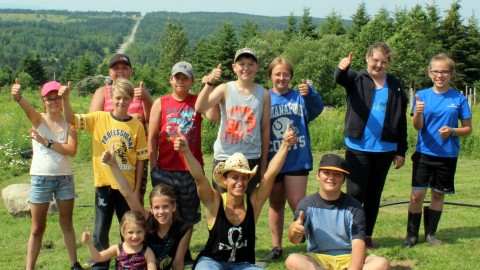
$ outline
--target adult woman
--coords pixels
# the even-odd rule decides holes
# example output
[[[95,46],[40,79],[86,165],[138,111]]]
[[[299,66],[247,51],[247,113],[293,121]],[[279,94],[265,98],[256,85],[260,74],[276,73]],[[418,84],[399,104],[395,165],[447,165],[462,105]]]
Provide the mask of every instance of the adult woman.
[[[195,269],[259,269],[255,264],[255,226],[263,206],[271,191],[274,180],[285,160],[289,147],[297,142],[294,132],[287,128],[282,144],[266,171],[258,186],[247,194],[248,182],[255,175],[258,165],[251,171],[244,155],[240,153],[235,153],[224,162],[218,163],[214,171],[214,181],[227,191],[221,194],[210,186],[209,181],[205,176],[201,166],[188,147],[188,143],[183,135],[179,133],[179,137],[175,140],[175,149],[183,153],[189,169],[195,180],[199,197],[204,206],[207,223],[209,230],[209,238],[206,245],[197,258]]]
[[[311,84],[307,84],[304,79],[299,86],[299,91],[296,91],[289,86],[294,73],[292,65],[289,60],[283,57],[277,57],[269,64],[268,73],[273,85],[269,91],[271,99],[270,128],[270,146],[268,154],[268,163],[273,158],[277,151],[277,147],[281,144],[287,124],[291,124],[291,129],[295,130],[299,143],[289,151],[285,162],[275,181],[269,200],[269,220],[273,247],[268,256],[269,261],[281,258],[283,252],[282,245],[285,205],[287,200],[293,213],[299,201],[305,196],[309,171],[313,169],[313,159],[311,149],[308,123],[317,117],[323,111],[323,101]]]
[[[435,235],[442,212],[444,201],[444,194],[454,194],[454,178],[460,145],[458,136],[467,136],[471,134],[472,130],[471,112],[466,98],[461,94],[450,87],[450,80],[455,74],[455,62],[445,54],[439,54],[432,58],[428,69],[428,73],[434,86],[417,92],[415,102],[411,110],[413,126],[418,132],[416,151],[412,156],[413,165],[412,178],[412,190],[408,213],[407,235],[402,246],[413,246],[417,243],[423,204],[427,188],[431,186],[431,199],[430,206],[424,208],[425,241],[431,245],[438,245],[442,243]],[[462,127],[457,127],[459,119]]]
[[[39,112],[23,97],[18,79],[17,78],[11,89],[11,94],[18,105],[22,108],[32,125],[29,131],[34,153],[30,170],[31,177],[30,208],[32,221],[30,237],[28,241],[26,269],[34,269],[41,248],[43,235],[45,231],[47,214],[50,202],[55,198],[59,211],[59,223],[63,234],[64,244],[70,259],[71,269],[83,269],[77,261],[75,234],[73,224],[73,214],[74,200],[76,196],[70,157],[75,155],[77,150],[77,139],[76,132],[70,128],[64,119],[62,112],[62,99],[59,95],[59,90],[63,87],[59,82],[51,81],[43,85],[41,92],[41,98],[45,113]]]
[[[388,66],[391,61],[392,51],[386,43],[376,43],[371,45],[366,54],[367,70],[355,71],[349,69],[353,59],[353,51],[347,57],[342,59],[334,74],[335,81],[346,89],[347,99],[347,109],[345,119],[344,137],[347,148],[345,156],[350,171],[350,175],[347,181],[347,193],[355,198],[363,204],[366,221],[366,246],[370,249],[376,248],[371,238],[378,213],[381,196],[387,175],[392,161],[397,169],[401,168],[404,164],[407,147],[406,108],[408,101],[401,84],[398,79],[386,73]]]

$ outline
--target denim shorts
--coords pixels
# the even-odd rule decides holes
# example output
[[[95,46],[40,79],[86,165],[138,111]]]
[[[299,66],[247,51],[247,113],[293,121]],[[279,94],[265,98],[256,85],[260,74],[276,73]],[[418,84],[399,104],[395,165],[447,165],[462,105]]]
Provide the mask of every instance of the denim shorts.
[[[57,200],[68,200],[76,198],[73,175],[52,176],[47,176],[31,175],[31,182],[30,203],[48,203],[53,201],[53,197]]]

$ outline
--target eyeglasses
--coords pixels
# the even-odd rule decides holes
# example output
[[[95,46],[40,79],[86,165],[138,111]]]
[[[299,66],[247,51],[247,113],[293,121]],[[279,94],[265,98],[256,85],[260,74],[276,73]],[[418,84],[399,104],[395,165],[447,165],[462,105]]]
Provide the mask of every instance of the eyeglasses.
[[[58,98],[47,99],[43,99],[43,101],[47,104],[59,103],[62,99],[61,97],[56,97]]]
[[[291,78],[291,74],[287,73],[276,73],[272,75],[276,76],[274,77],[277,78],[281,78],[283,76],[284,79],[289,79]]]
[[[441,75],[446,76],[450,74],[450,71],[448,70],[431,70],[430,72],[432,76],[436,76],[435,77],[441,74]]]

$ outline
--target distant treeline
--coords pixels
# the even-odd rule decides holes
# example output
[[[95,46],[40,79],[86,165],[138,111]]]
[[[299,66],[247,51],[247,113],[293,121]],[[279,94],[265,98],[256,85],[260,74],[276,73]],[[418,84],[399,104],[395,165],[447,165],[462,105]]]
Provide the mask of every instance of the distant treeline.
[[[382,8],[372,17],[366,11],[366,4],[360,4],[348,22],[344,20],[335,11],[322,20],[311,17],[307,7],[302,16],[269,17],[230,13],[216,13],[194,12],[190,13],[156,12],[146,13],[139,26],[135,41],[126,51],[134,64],[134,82],[143,81],[155,97],[170,92],[169,79],[171,67],[174,63],[184,60],[193,64],[198,81],[221,62],[224,68],[223,81],[235,79],[231,67],[234,54],[238,48],[247,46],[256,50],[260,60],[261,69],[255,80],[266,87],[270,86],[266,73],[269,62],[276,56],[283,55],[291,59],[295,68],[294,84],[298,84],[303,79],[311,79],[328,105],[344,105],[344,90],[335,85],[332,74],[340,59],[353,50],[355,56],[352,68],[362,70],[365,66],[365,55],[367,47],[374,42],[386,42],[394,49],[394,59],[388,71],[401,79],[407,87],[419,89],[430,85],[426,70],[430,58],[441,51],[449,55],[457,62],[457,74],[454,81],[456,89],[463,89],[467,86],[480,86],[480,36],[477,19],[473,16],[466,19],[460,17],[460,1],[455,1],[443,15],[435,4],[391,11]],[[123,17],[104,12],[76,13],[54,13],[68,18],[59,23],[48,19],[32,22],[15,22],[2,20],[2,15],[5,11],[0,10],[0,58],[2,62],[0,69],[0,85],[8,84],[20,73],[27,78],[30,73],[25,62],[33,66],[43,65],[46,79],[52,79],[53,71],[61,82],[71,81],[76,82],[88,77],[100,74],[107,75],[107,61],[131,29],[138,14],[133,13]],[[84,91],[92,91],[98,86],[90,85]],[[40,81],[32,79],[33,86]],[[57,43],[47,42],[53,38]]]

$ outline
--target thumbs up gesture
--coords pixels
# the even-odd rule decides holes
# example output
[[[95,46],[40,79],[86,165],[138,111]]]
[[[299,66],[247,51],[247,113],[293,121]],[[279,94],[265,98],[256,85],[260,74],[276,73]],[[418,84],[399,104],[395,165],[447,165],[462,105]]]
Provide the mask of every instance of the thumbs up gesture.
[[[184,153],[188,151],[189,150],[188,141],[184,135],[182,133],[179,126],[179,128],[177,130],[177,135],[174,141],[174,150],[180,152]]]
[[[309,94],[309,90],[307,82],[304,78],[299,86],[299,91],[301,95],[302,97],[303,95],[303,97],[308,95]]]
[[[58,92],[58,96],[64,98],[64,97],[68,97],[70,93],[70,81],[68,81],[67,85],[63,85],[59,90]]]
[[[114,145],[112,144],[109,150],[105,150],[102,155],[102,163],[109,165],[114,165],[116,161],[115,156],[115,152]]]
[[[414,113],[415,115],[419,115],[423,113],[425,107],[424,102],[421,101],[417,93],[415,96],[416,101],[415,102],[415,108]]]
[[[134,98],[142,100],[145,99],[145,95],[144,84],[142,80],[139,85],[140,86],[135,87],[134,90]]]
[[[351,51],[349,54],[349,56],[342,59],[339,64],[338,68],[341,70],[345,70],[349,68],[351,66],[353,58],[353,54],[355,54]]]
[[[217,67],[218,68],[214,68],[210,74],[209,74],[206,82],[208,85],[208,83],[213,85],[214,84],[221,78],[222,72],[222,65],[220,62]]]
[[[92,241],[90,237],[90,235],[91,235],[88,227],[87,226],[84,233],[82,233],[81,242],[85,244],[89,244],[93,242]]]
[[[14,100],[18,102],[20,99],[22,94],[21,89],[21,85],[19,84],[19,80],[20,79],[16,78],[14,84],[12,86],[11,90],[11,94],[14,99]]]
[[[295,241],[296,243],[300,242],[304,235],[305,229],[303,225],[304,223],[305,214],[304,211],[300,211],[298,219],[294,221],[291,225],[290,229],[291,241],[293,242]]]
[[[297,141],[297,139],[295,131],[292,130],[290,124],[288,124],[286,130],[284,134],[283,141],[284,141],[290,146],[295,145]]]

